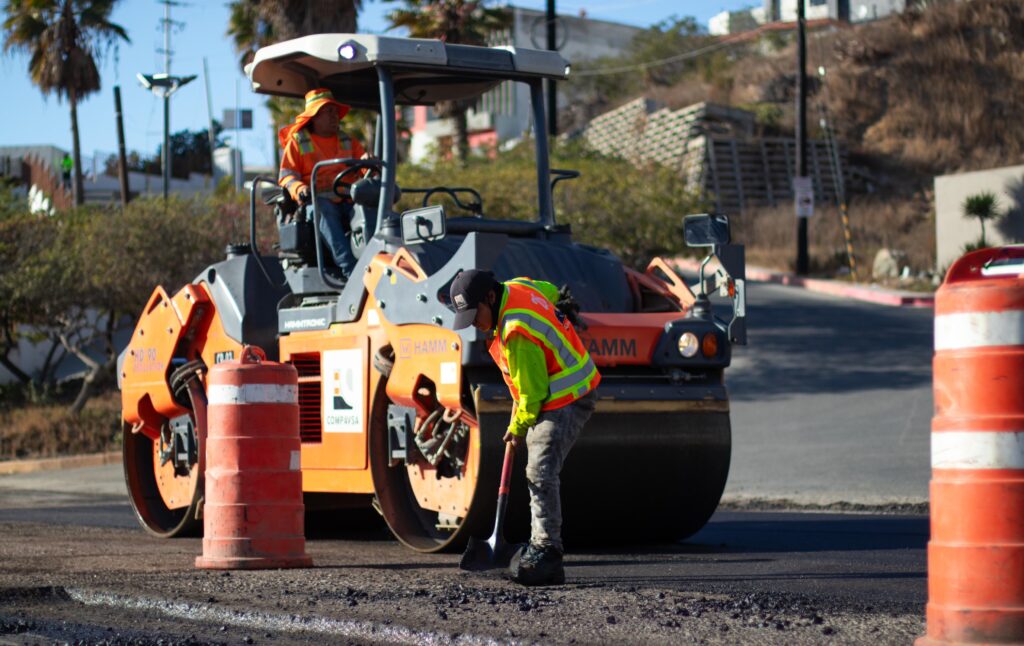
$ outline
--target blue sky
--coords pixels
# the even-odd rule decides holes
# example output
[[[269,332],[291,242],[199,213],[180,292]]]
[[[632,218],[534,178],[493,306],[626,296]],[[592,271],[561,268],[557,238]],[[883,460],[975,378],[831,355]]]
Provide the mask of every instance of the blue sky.
[[[202,77],[204,56],[208,60],[214,117],[220,120],[222,111],[235,105],[237,89],[239,107],[254,109],[254,130],[240,132],[240,140],[246,164],[269,165],[272,161],[270,122],[260,96],[251,93],[238,65],[232,42],[225,34],[228,12],[225,1],[188,0],[172,9],[172,19],[181,22],[172,33],[172,74],[198,74],[198,78],[172,97],[171,131],[204,129],[208,123],[206,95]],[[164,43],[160,22],[165,8],[155,0],[121,0],[111,18],[127,30],[132,42],[106,54],[101,62],[102,90],[79,104],[80,133],[83,157],[104,157],[117,150],[112,87],[120,83],[123,102],[127,148],[152,156],[162,140],[162,102],[138,84],[135,74],[163,72],[163,56],[156,51]],[[72,146],[68,107],[52,96],[45,99],[29,80],[26,55],[0,56],[0,74],[4,99],[0,104],[0,145],[51,144],[68,150]],[[709,18],[723,10],[735,10],[761,3],[753,0],[559,0],[558,12],[575,15],[583,8],[589,17],[646,27],[673,15],[693,16],[706,27]],[[386,13],[399,4],[377,0],[365,0],[359,18],[360,32],[383,33],[387,28]],[[544,10],[544,0],[518,0],[518,6]]]

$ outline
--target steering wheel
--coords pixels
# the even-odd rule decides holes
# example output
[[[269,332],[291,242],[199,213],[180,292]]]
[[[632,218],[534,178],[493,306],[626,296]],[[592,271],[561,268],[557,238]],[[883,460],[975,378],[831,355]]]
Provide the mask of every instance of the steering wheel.
[[[370,171],[366,177],[378,177],[382,174],[383,161],[374,159],[361,159],[359,160],[352,159],[339,162],[349,166],[337,174],[333,180],[332,189],[335,194],[340,197],[350,197],[350,190],[354,181],[345,181],[344,178],[358,171],[366,169]]]

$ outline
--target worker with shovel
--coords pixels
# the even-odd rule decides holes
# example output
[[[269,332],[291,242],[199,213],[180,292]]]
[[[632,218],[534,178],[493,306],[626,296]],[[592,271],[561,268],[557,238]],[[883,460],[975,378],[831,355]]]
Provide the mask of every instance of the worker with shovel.
[[[525,585],[564,584],[560,496],[560,474],[565,459],[594,408],[600,375],[574,328],[575,312],[567,295],[548,282],[520,277],[501,283],[489,271],[471,270],[458,273],[450,288],[451,302],[456,311],[454,330],[471,326],[494,335],[488,350],[500,369],[515,402],[514,412],[505,436],[506,456],[494,535],[487,544],[472,541],[461,563],[462,569],[485,569],[509,565],[513,580]],[[510,555],[500,534],[513,452],[525,444],[528,454],[526,473],[530,494],[531,538],[526,550]]]

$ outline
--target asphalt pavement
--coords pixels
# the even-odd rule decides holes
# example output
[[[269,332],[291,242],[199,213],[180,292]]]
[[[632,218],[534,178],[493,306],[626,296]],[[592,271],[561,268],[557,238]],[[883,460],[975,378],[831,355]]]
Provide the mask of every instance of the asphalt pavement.
[[[870,510],[892,510],[896,504],[927,502],[931,394],[932,312],[928,309],[894,308],[758,282],[748,292],[750,345],[737,349],[726,377],[732,400],[733,460],[724,506],[695,536],[673,545],[573,550],[567,557],[568,585],[531,592],[500,580],[467,578],[456,571],[457,555],[417,555],[390,539],[382,525],[312,533],[307,547],[318,568],[301,572],[239,573],[231,579],[193,570],[201,545],[197,539],[166,541],[147,536],[132,516],[119,464],[0,476],[0,563],[0,643],[105,639],[202,643],[307,643],[313,639],[357,643],[704,643],[736,644],[907,643],[923,632],[928,516],[792,510],[841,503]]]
[[[749,345],[735,347],[732,366],[725,372],[732,403],[733,459],[726,491],[727,500],[786,500],[805,505],[827,505],[839,502],[882,507],[896,503],[927,503],[930,472],[930,423],[933,406],[931,375],[933,312],[927,308],[893,307],[816,293],[797,288],[765,283],[750,283],[747,296]]]

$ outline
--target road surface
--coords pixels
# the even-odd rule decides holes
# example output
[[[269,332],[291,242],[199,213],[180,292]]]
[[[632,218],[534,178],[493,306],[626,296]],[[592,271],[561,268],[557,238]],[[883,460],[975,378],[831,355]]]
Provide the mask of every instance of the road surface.
[[[837,298],[773,284],[755,283],[748,290],[749,346],[735,348],[733,364],[725,374],[732,402],[733,459],[726,491],[727,498],[785,499],[804,504],[854,503],[871,505],[898,502],[924,503],[928,500],[930,423],[933,407],[931,376],[933,310],[926,308],[899,308]]]
[[[162,540],[149,537],[137,525],[128,506],[119,465],[0,477],[0,645],[82,640],[87,643],[354,643],[512,643],[907,644],[925,631],[927,515],[734,510],[746,501],[768,507],[782,500],[792,507],[841,502],[887,509],[895,503],[927,501],[930,389],[931,311],[897,309],[839,300],[788,288],[757,284],[749,292],[750,346],[738,349],[727,377],[732,397],[734,458],[726,494],[733,507],[720,510],[700,533],[678,544],[608,550],[573,550],[567,557],[567,585],[526,590],[497,577],[470,576],[457,570],[458,555],[421,555],[397,545],[374,517],[334,518],[330,528],[311,527],[307,550],[317,565],[314,569],[223,573],[194,569],[200,539]],[[613,522],[628,522],[628,513],[617,513]]]

